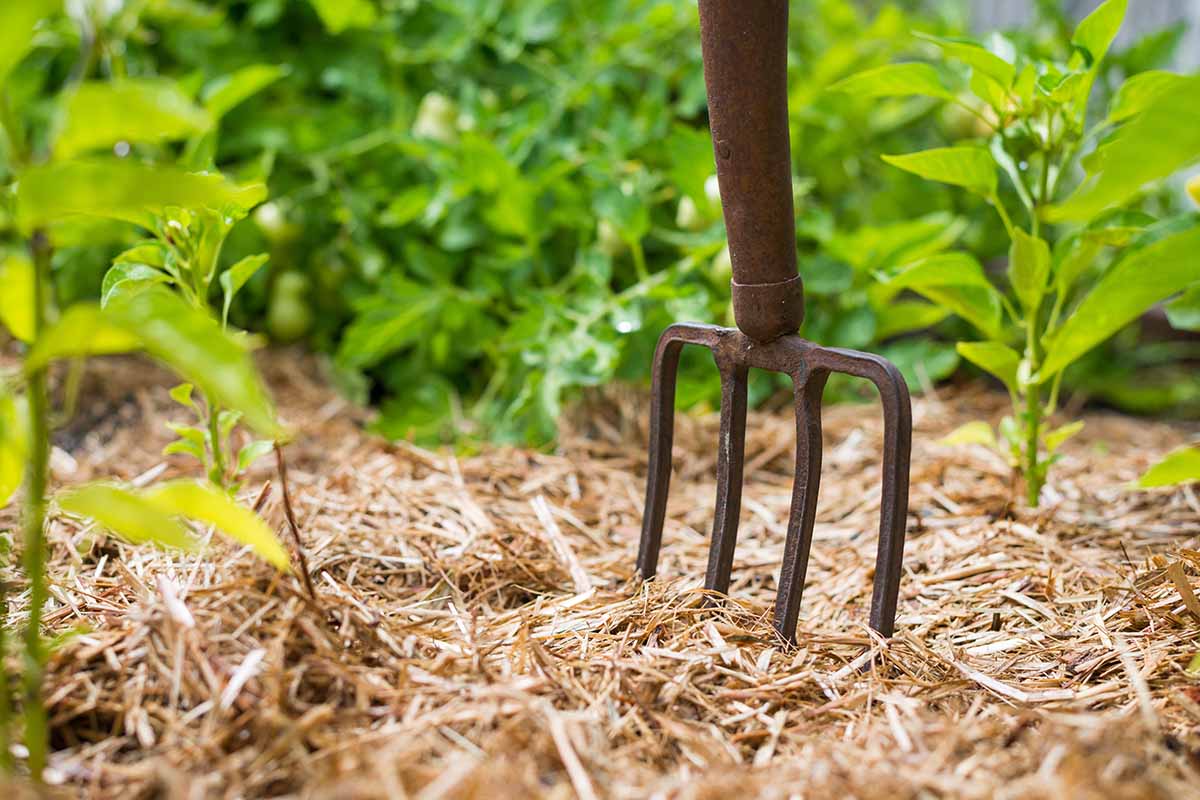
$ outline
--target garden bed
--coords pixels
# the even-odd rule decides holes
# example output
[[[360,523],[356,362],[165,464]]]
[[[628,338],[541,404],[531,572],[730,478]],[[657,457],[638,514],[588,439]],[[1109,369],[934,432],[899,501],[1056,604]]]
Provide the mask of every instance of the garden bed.
[[[1200,501],[1192,489],[1138,492],[1128,485],[1149,464],[1196,433],[1193,428],[1092,413],[1054,473],[1044,509],[1024,509],[1005,462],[985,449],[937,444],[958,423],[1002,415],[1006,399],[978,388],[946,390],[916,400],[911,509],[896,637],[888,643],[872,637],[865,624],[874,556],[881,425],[874,407],[829,408],[821,501],[796,649],[777,641],[769,622],[789,500],[793,430],[790,412],[752,414],[747,445],[747,482],[731,598],[709,605],[701,589],[714,491],[716,416],[681,417],[677,426],[676,463],[659,579],[643,586],[632,579],[643,501],[646,439],[643,397],[611,394],[576,419],[555,455],[503,448],[456,457],[406,444],[390,445],[362,432],[363,415],[323,387],[313,363],[283,351],[266,366],[286,420],[303,435],[290,448],[291,491],[316,592],[220,542],[204,557],[177,558],[123,544],[59,516],[50,527],[52,597],[47,617],[56,631],[81,630],[56,650],[47,685],[54,740],[53,779],[86,796],[591,797],[624,796],[981,797],[1196,797],[1200,764],[1200,679],[1187,674],[1200,631]],[[109,476],[140,482],[191,469],[159,455],[173,408],[139,361],[94,363],[80,420],[60,435],[53,465],[60,483]],[[253,473],[245,496],[252,503],[275,476],[265,461]],[[262,511],[283,529],[279,495],[272,490]]]

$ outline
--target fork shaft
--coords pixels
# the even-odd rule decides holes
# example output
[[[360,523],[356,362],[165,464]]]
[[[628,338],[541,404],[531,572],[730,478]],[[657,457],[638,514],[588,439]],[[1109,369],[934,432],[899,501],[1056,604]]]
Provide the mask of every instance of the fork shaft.
[[[718,359],[722,386],[721,414],[718,449],[716,505],[706,578],[706,588],[721,593],[728,592],[738,528],[741,503],[747,406],[747,386],[748,368],[743,364],[728,364]]]
[[[768,341],[797,331],[803,319],[803,288],[797,272],[788,115],[787,68],[788,0],[699,0],[703,59],[713,143],[733,273],[733,306],[738,327],[755,341]]]

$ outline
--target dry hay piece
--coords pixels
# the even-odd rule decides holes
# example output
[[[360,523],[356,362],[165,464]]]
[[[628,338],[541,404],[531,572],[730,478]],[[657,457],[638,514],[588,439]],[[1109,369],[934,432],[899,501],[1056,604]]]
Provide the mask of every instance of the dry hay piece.
[[[645,453],[641,398],[608,404],[553,454],[494,448],[469,458],[382,443],[359,432],[360,417],[316,382],[312,365],[277,352],[270,370],[286,415],[306,436],[290,449],[294,496],[319,597],[219,541],[206,556],[185,558],[132,548],[59,515],[52,521],[52,624],[57,631],[86,627],[58,648],[49,672],[54,778],[82,796],[593,797],[718,797],[734,792],[771,797],[1195,797],[1200,688],[1185,668],[1197,650],[1200,506],[1192,489],[1140,493],[1126,486],[1150,461],[1195,431],[1107,415],[1090,415],[1086,432],[1067,446],[1044,510],[1029,513],[1016,502],[1007,466],[988,450],[937,445],[938,438],[963,421],[1002,414],[1002,397],[966,389],[917,401],[912,503],[897,638],[880,642],[865,628],[875,544],[880,428],[873,413],[842,407],[828,413],[824,483],[797,648],[784,647],[768,624],[789,502],[791,416],[758,414],[750,422],[746,498],[731,598],[711,598],[700,590],[713,497],[714,417],[682,417],[660,579],[644,586],[630,580],[640,523]],[[173,413],[161,391],[138,388],[129,362],[106,362],[93,374],[115,414],[136,406],[125,423],[63,443],[58,478],[172,476],[190,465],[160,458],[163,415]],[[264,511],[282,525],[274,498]]]

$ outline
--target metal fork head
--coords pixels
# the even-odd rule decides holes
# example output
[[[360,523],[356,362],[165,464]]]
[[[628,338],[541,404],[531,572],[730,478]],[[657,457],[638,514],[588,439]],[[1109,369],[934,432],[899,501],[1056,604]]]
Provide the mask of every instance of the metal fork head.
[[[794,485],[773,623],[784,639],[793,644],[812,539],[820,477],[822,449],[821,394],[830,374],[839,373],[867,379],[877,387],[882,403],[885,423],[879,540],[869,625],[886,638],[893,634],[901,568],[907,511],[911,433],[911,404],[906,383],[896,367],[882,357],[856,351],[822,347],[792,334],[762,344],[736,329],[687,323],[672,325],[660,337],[653,365],[649,463],[646,501],[637,567],[644,580],[655,577],[662,536],[671,469],[675,389],[678,364],[684,345],[698,345],[711,350],[721,377],[722,394],[717,472],[716,508],[705,585],[710,591],[728,592],[740,513],[747,404],[747,378],[750,367],[789,374],[794,386],[797,437]]]

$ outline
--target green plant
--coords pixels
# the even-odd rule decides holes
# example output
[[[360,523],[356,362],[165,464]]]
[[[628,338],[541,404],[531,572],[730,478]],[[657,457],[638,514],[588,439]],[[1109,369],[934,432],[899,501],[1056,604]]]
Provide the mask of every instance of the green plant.
[[[994,51],[965,40],[924,38],[946,58],[969,68],[968,80],[921,62],[893,64],[856,75],[838,86],[844,91],[877,95],[921,95],[960,106],[979,119],[987,132],[981,138],[946,147],[884,158],[888,163],[924,178],[965,188],[994,206],[1009,236],[1007,292],[999,290],[977,260],[963,252],[926,257],[883,276],[877,292],[885,298],[909,289],[969,322],[985,339],[958,344],[961,356],[999,379],[1011,394],[1014,413],[999,424],[1000,442],[1026,481],[1028,503],[1035,507],[1058,447],[1081,427],[1078,421],[1052,428],[1064,369],[1150,308],[1200,280],[1200,227],[1194,214],[1161,219],[1129,207],[1144,186],[1168,177],[1200,156],[1200,77],[1148,71],[1122,84],[1104,117],[1089,126],[1088,101],[1097,73],[1125,15],[1127,0],[1107,0],[1075,29],[1070,56],[1064,63],[1033,58],[1013,50],[1004,39],[994,39]],[[994,444],[991,432],[976,425],[953,438],[973,435]],[[1075,191],[1059,199],[1071,182]]]
[[[29,615],[25,626],[21,708],[30,776],[40,782],[46,762],[49,736],[40,688],[45,654],[41,615],[47,595],[45,520],[51,497],[61,511],[85,517],[131,541],[194,550],[201,541],[178,520],[189,519],[218,529],[250,547],[280,569],[288,570],[288,555],[266,524],[223,492],[190,481],[174,481],[140,490],[98,482],[49,495],[48,462],[52,422],[49,375],[56,362],[137,350],[146,351],[201,388],[213,405],[240,414],[253,429],[274,439],[282,433],[271,403],[243,343],[199,308],[158,287],[111,297],[105,309],[89,301],[60,305],[53,296],[51,271],[56,241],[70,241],[101,219],[150,230],[174,208],[205,215],[214,209],[249,208],[263,198],[263,185],[238,186],[221,175],[150,163],[158,145],[193,133],[202,136],[212,128],[212,116],[192,104],[178,88],[160,81],[89,79],[89,53],[53,99],[55,112],[49,120],[26,102],[21,63],[36,46],[36,34],[61,24],[56,1],[40,0],[5,5],[0,14],[0,123],[3,133],[3,244],[0,248],[1,323],[24,346],[20,370],[0,378],[0,504],[7,504],[24,485],[23,572],[29,583]],[[11,724],[7,673],[0,688],[0,745],[7,760]],[[124,157],[88,155],[93,151],[112,148]]]

